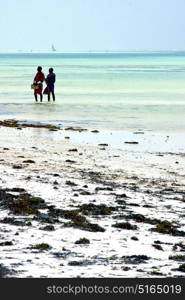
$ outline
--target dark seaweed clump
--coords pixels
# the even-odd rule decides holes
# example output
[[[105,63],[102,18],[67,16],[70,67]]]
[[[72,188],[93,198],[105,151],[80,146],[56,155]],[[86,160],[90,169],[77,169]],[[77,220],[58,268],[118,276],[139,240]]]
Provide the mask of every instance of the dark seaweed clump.
[[[45,243],[40,243],[42,244],[37,244],[31,247],[31,249],[43,250],[47,250],[51,249],[51,246],[49,244]]]
[[[121,257],[123,258],[125,263],[128,264],[134,264],[147,263],[145,262],[151,258],[145,255],[133,255],[131,256],[125,256]]]
[[[97,224],[93,224],[87,221],[86,217],[78,214],[82,211],[80,209],[72,210],[66,210],[58,209],[52,208],[54,209],[50,209],[49,214],[50,215],[53,217],[60,217],[71,220],[72,221],[68,223],[63,226],[70,227],[70,226],[72,227],[84,230],[95,232],[103,232],[106,230]]]
[[[83,204],[83,205],[79,207],[79,211],[84,214],[87,215],[109,215],[114,211],[117,209],[114,207],[109,207],[103,204],[101,205],[96,205],[92,203],[89,204]]]
[[[185,264],[183,264],[179,266],[178,270],[182,272],[185,272]]]
[[[45,128],[51,130],[58,130],[61,128],[59,127],[54,125],[46,124],[32,124],[20,122],[17,120],[11,119],[13,120],[8,120],[0,121],[0,126],[15,128]]]
[[[122,223],[117,223],[112,225],[112,227],[113,227],[121,229],[132,230],[136,230],[137,228],[137,226],[135,225],[133,225],[127,222],[120,222]]]
[[[171,223],[167,221],[162,221],[158,223],[156,227],[151,229],[151,231],[152,231],[165,234],[170,234],[174,236],[185,236],[185,232],[183,231],[178,231],[180,230],[176,229],[176,226],[175,226]]]
[[[43,199],[39,197],[35,197],[27,193],[25,193],[18,195],[14,195],[10,193],[7,193],[6,190],[1,189],[0,192],[0,206],[10,209],[10,211],[14,213],[15,214],[32,214],[36,215],[40,213],[39,212],[38,209],[42,209],[47,207],[44,200]]]
[[[0,278],[6,278],[9,273],[10,275],[10,270],[2,264],[0,264]]]

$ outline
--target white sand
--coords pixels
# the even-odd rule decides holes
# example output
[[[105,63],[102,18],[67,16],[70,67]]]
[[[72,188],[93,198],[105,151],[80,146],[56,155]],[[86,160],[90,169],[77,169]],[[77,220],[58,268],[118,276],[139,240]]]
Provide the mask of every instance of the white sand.
[[[115,195],[125,193],[129,197],[124,199],[128,204],[126,208],[107,216],[87,216],[88,220],[101,226],[107,231],[103,232],[91,232],[71,227],[67,228],[62,225],[70,220],[60,219],[61,223],[54,224],[55,231],[45,231],[38,229],[46,225],[34,220],[32,214],[25,217],[32,222],[32,226],[18,226],[2,223],[0,229],[0,243],[4,241],[13,241],[13,246],[0,246],[0,263],[16,271],[15,277],[124,277],[148,277],[155,276],[151,272],[157,270],[160,277],[183,276],[182,272],[175,270],[182,263],[169,259],[169,255],[183,254],[179,249],[173,251],[173,245],[185,241],[185,237],[159,233],[149,231],[156,226],[146,223],[140,223],[124,218],[136,212],[152,219],[167,220],[177,225],[178,230],[185,230],[185,223],[183,219],[184,201],[185,168],[184,141],[182,143],[182,135],[175,135],[168,138],[164,135],[121,133],[107,133],[77,132],[61,130],[56,132],[45,129],[31,128],[21,129],[0,127],[0,188],[8,188],[21,187],[31,194],[42,197],[48,204],[54,205],[58,208],[72,209],[84,203],[105,204],[109,206],[118,206]],[[126,264],[122,257],[127,255],[146,255],[151,258],[142,264]],[[125,230],[112,227],[116,222],[127,222],[138,226],[138,230]],[[52,246],[51,250],[42,252],[28,249],[31,245],[45,242]],[[0,206],[0,221],[6,216],[15,217],[12,213]],[[84,237],[90,240],[90,245],[76,245],[74,241]],[[157,240],[167,244],[162,244],[163,251],[155,249],[152,245]],[[80,266],[70,266],[70,261],[87,261],[87,264]],[[103,190],[96,192],[95,187],[113,187],[113,191]],[[94,182],[90,176],[89,172],[98,172]],[[124,141],[138,141],[139,145],[125,144]],[[66,179],[75,182],[77,186],[66,185]],[[91,195],[80,195],[80,190],[88,190]],[[32,164],[22,163],[29,158],[36,162]],[[53,254],[57,252],[63,253],[64,257],[58,258]],[[12,165],[22,165],[22,169],[14,169]],[[79,151],[77,153],[68,151],[75,148]],[[97,146],[101,143],[106,143],[110,146]],[[137,241],[130,239],[134,236],[138,237]],[[26,216],[15,216],[20,220]],[[69,159],[76,163],[67,163]],[[121,214],[123,219],[116,219]],[[71,139],[64,139],[67,135]],[[125,271],[125,266],[130,268]],[[76,192],[79,196],[73,196]],[[60,175],[55,177],[54,173]],[[84,188],[85,184],[89,188]],[[16,231],[20,235],[15,235]]]

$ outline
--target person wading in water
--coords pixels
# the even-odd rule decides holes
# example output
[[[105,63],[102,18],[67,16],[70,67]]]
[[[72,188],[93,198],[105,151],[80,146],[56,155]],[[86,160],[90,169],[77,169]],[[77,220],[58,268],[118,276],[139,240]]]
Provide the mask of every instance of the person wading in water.
[[[43,82],[45,81],[45,77],[43,72],[42,71],[42,67],[40,66],[38,66],[36,75],[34,79],[34,82],[33,83],[39,87],[35,89],[34,88],[34,93],[35,101],[38,102],[37,95],[40,95],[40,102],[42,102],[43,97],[42,93],[43,87]]]
[[[55,101],[54,85],[54,84],[56,80],[56,76],[54,72],[53,74],[53,68],[50,68],[49,71],[49,73],[46,78],[47,90],[48,97],[48,101],[50,101],[50,94],[52,94],[53,101]]]

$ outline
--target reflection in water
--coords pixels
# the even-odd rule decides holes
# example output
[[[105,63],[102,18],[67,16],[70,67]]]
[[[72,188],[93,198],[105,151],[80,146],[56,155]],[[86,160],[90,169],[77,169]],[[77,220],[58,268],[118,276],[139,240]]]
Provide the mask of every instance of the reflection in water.
[[[59,113],[61,108],[59,110],[59,105],[56,104],[56,101],[55,103],[51,102],[45,102],[39,103],[41,102],[36,103],[35,101],[30,107],[31,111],[30,112],[31,115],[35,116],[34,120],[38,120],[38,117],[41,120],[45,119],[46,120],[50,119],[56,120],[55,115]]]

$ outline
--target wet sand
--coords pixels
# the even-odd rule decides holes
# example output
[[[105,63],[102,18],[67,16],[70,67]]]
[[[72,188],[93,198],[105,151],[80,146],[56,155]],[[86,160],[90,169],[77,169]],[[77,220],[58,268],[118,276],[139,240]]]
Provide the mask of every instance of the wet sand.
[[[13,128],[4,126],[0,127],[0,239],[0,271],[1,277],[137,277],[184,277],[185,267],[185,230],[184,211],[185,193],[184,189],[185,179],[185,159],[183,135],[152,134],[143,132],[125,133],[81,131],[59,126],[60,129],[29,127],[19,126]]]

